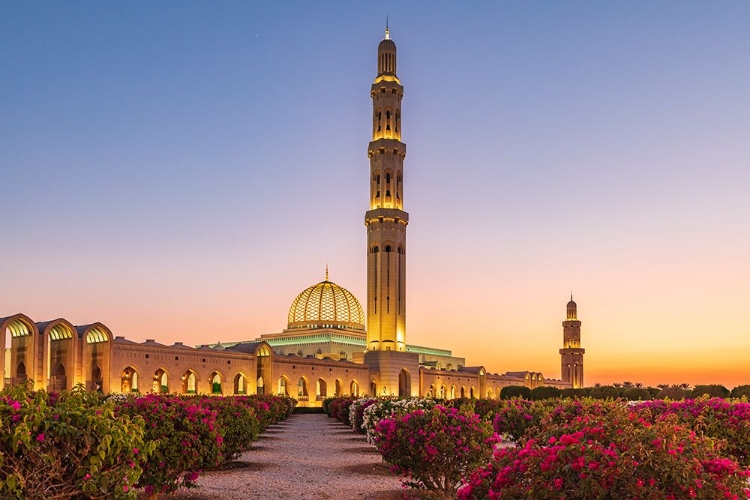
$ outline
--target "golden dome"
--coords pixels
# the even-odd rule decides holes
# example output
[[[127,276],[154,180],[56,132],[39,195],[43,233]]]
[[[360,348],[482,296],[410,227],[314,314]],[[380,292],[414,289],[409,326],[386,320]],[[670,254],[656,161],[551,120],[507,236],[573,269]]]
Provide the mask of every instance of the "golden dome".
[[[365,330],[364,322],[365,318],[363,310],[359,302],[349,291],[327,280],[309,287],[300,293],[293,302],[290,308],[288,316],[288,329],[303,328],[331,328]]]

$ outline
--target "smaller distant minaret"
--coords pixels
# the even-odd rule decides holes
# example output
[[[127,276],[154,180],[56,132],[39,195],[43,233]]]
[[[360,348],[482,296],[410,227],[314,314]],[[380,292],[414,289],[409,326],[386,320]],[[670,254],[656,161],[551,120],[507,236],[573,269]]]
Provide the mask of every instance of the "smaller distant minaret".
[[[566,319],[562,324],[564,331],[564,347],[559,351],[561,355],[561,375],[562,381],[572,383],[573,388],[581,388],[584,386],[583,367],[583,356],[586,350],[581,348],[580,335],[581,322],[577,318],[577,305],[573,300],[572,293],[571,298],[567,305],[567,310]]]

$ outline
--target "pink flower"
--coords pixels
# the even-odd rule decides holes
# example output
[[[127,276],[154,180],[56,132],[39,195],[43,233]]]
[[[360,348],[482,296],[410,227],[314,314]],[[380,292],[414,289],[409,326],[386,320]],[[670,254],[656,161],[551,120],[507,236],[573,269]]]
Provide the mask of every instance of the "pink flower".
[[[563,481],[563,479],[559,477],[556,477],[553,482],[555,487],[558,491],[562,489]]]
[[[36,438],[37,441],[40,442],[44,442],[45,440],[45,435],[44,433],[40,433]]]

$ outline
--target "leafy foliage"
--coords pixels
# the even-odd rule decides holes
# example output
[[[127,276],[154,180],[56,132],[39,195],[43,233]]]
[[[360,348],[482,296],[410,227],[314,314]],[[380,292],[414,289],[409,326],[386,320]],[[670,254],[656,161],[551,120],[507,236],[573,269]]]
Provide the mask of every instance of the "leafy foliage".
[[[145,440],[143,419],[137,416],[114,416],[114,402],[105,402],[99,394],[86,393],[80,386],[74,390],[50,397],[45,391],[32,391],[23,387],[9,387],[0,392],[0,497],[11,499],[71,498],[108,499],[135,498],[133,487],[140,479],[144,462],[155,445]]]
[[[655,420],[646,412],[635,412],[616,402],[606,402],[606,407],[582,406],[580,415],[557,422],[547,417],[536,438],[528,439],[522,447],[499,449],[489,464],[475,471],[457,494],[460,500],[493,498],[499,500],[506,499],[531,498],[542,500],[590,500],[618,498],[660,499],[705,498],[748,498],[747,482],[748,474],[734,459],[724,457],[722,443],[697,433],[687,426],[679,424],[677,415]]]
[[[419,409],[379,421],[376,426],[374,441],[384,460],[393,466],[391,470],[408,478],[404,484],[413,488],[439,490],[447,494],[453,494],[462,478],[473,470],[487,462],[491,456],[494,445],[499,441],[499,437],[493,433],[490,424],[468,409],[462,410],[436,405],[431,409],[425,410]]]

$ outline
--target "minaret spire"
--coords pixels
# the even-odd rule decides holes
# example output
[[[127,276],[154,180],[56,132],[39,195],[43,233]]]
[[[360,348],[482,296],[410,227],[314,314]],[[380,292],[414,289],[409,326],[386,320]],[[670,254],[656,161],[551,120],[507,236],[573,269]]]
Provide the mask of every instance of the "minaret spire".
[[[396,44],[390,37],[387,18],[386,23],[386,37],[377,45],[378,72],[371,89],[373,108],[373,127],[372,138],[368,148],[368,156],[370,160],[370,210],[364,215],[368,241],[367,266],[368,295],[367,304],[367,351],[405,351],[405,263],[406,243],[405,238],[408,215],[403,209],[404,198],[403,175],[406,146],[401,140],[401,104],[403,96],[403,88],[396,74]]]
[[[563,382],[571,383],[573,388],[582,388],[584,383],[583,372],[583,357],[585,353],[585,349],[581,348],[581,322],[577,317],[577,305],[573,300],[571,291],[571,299],[566,308],[566,320],[562,322],[564,336],[563,341],[563,347],[559,352],[561,356],[561,377]]]
[[[326,282],[329,281],[329,272],[328,263],[326,263],[325,280]]]

